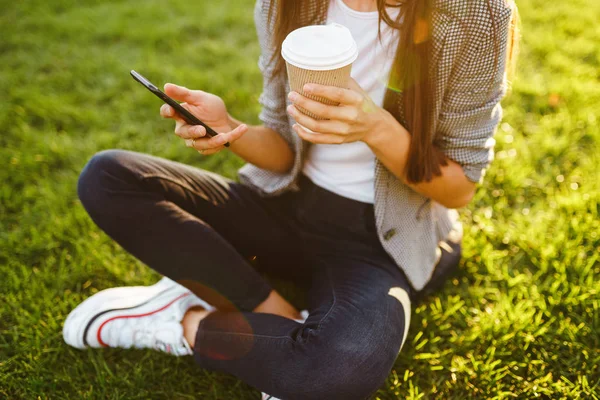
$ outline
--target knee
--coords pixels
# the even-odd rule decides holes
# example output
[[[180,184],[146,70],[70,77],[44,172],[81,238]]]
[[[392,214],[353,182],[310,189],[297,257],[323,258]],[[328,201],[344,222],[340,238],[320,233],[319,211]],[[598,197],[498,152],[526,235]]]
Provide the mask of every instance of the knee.
[[[318,367],[312,369],[311,377],[307,380],[310,394],[309,398],[320,399],[326,398],[331,399],[367,399],[375,393],[385,382],[390,372],[396,357],[396,354],[386,354],[364,347],[355,345],[347,346],[332,346],[331,351],[322,352],[315,360]]]
[[[96,206],[97,203],[101,201],[103,194],[112,184],[112,180],[108,177],[117,177],[123,173],[126,169],[125,162],[128,152],[120,150],[106,150],[95,154],[88,162],[80,174],[77,186],[77,191],[79,199],[88,211]]]

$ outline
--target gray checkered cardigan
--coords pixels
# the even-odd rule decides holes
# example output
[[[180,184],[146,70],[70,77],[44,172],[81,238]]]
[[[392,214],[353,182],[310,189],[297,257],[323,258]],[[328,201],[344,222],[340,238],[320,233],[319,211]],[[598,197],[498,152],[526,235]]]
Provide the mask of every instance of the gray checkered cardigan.
[[[435,137],[434,142],[447,156],[462,166],[467,177],[474,182],[479,182],[485,169],[493,158],[494,133],[502,115],[500,101],[505,93],[504,57],[510,21],[511,9],[501,0],[490,0],[491,8],[485,0],[438,0],[433,16],[433,50],[431,66],[436,88],[433,100]],[[393,258],[416,290],[421,290],[431,277],[439,256],[438,244],[452,233],[457,224],[457,213],[423,196],[406,186],[377,161],[375,171],[375,213],[379,237],[384,248]],[[263,92],[259,100],[262,106],[260,118],[265,125],[282,135],[295,152],[294,167],[287,173],[275,173],[247,163],[238,172],[242,183],[251,187],[264,196],[273,196],[288,190],[297,190],[297,181],[309,143],[303,141],[290,127],[294,122],[287,113],[289,85],[285,76],[278,76],[270,80],[274,66],[268,62],[275,50],[270,45],[270,32],[272,27],[267,24],[267,13],[270,0],[258,0],[255,9],[255,21],[262,52],[258,63],[264,77]],[[384,107],[402,122],[402,102],[398,94],[388,89]],[[320,16],[317,22],[323,24],[327,16]],[[492,35],[492,13],[496,29]]]

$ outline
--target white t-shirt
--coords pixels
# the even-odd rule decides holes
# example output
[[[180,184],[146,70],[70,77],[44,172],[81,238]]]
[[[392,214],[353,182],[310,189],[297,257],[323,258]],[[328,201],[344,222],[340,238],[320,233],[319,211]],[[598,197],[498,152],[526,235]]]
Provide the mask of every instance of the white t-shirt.
[[[347,27],[357,43],[359,52],[357,60],[353,63],[351,75],[378,106],[382,106],[398,40],[398,32],[382,21],[381,26],[381,40],[378,36],[379,30],[379,18],[378,11],[368,12],[360,12],[352,9],[341,0],[330,0],[327,23],[338,23]],[[374,183],[375,155],[363,141],[338,145],[314,144],[310,146],[304,166],[303,171],[314,183],[341,196],[368,203],[374,203]],[[399,12],[399,8],[387,8],[391,18],[395,20]]]

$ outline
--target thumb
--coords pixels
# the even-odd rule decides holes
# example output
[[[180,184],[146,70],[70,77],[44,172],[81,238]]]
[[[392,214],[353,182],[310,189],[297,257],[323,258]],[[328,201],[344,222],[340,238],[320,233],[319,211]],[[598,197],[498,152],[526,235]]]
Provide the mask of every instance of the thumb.
[[[168,83],[164,85],[164,90],[167,95],[177,100],[182,102],[186,102],[192,104],[197,103],[201,100],[202,96],[202,92],[194,90],[191,90],[183,86]]]

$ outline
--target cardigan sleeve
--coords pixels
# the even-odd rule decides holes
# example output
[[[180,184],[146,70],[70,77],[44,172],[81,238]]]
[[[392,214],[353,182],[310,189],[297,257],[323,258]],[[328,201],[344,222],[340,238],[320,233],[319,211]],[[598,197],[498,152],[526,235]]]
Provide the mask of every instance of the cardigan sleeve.
[[[470,22],[472,29],[457,66],[453,72],[443,101],[437,127],[435,144],[449,158],[461,165],[467,178],[476,183],[480,182],[487,168],[494,157],[494,135],[502,116],[502,108],[500,103],[506,92],[505,58],[510,19],[512,10],[507,6],[495,10],[493,18],[479,19]],[[496,34],[492,33],[492,23],[494,23]]]
[[[286,81],[285,74],[280,74],[273,77],[274,66],[274,62],[271,62],[276,51],[272,46],[270,42],[271,32],[271,27],[267,17],[269,4],[269,0],[257,0],[255,7],[254,14],[255,23],[261,51],[258,62],[259,68],[263,76],[263,87],[262,92],[259,98],[259,102],[262,107],[259,116],[260,121],[267,127],[279,133],[291,144],[291,138],[288,133],[289,129],[289,125],[288,116],[286,110]]]

